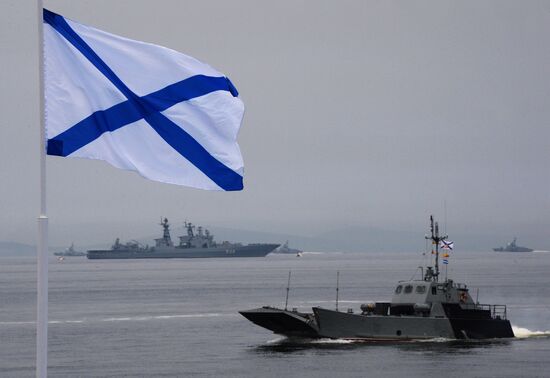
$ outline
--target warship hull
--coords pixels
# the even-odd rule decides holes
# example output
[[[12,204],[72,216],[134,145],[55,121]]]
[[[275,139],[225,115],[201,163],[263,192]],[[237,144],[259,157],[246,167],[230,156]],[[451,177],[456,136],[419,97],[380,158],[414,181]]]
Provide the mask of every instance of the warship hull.
[[[252,322],[277,334],[292,337],[322,338],[379,341],[401,341],[439,338],[452,339],[482,339],[514,337],[510,322],[504,319],[455,317],[451,318],[443,317],[416,316],[367,315],[342,312],[315,307],[311,314],[266,307],[239,312],[245,317]]]
[[[253,244],[242,246],[224,246],[204,248],[190,248],[168,247],[164,248],[160,247],[152,248],[147,250],[143,249],[89,250],[87,253],[87,259],[143,259],[166,258],[217,258],[240,257],[264,257],[278,247],[278,244]]]
[[[512,249],[510,248],[506,248],[501,247],[497,248],[493,248],[493,251],[498,252],[533,252],[533,249],[532,249],[525,247],[516,247]]]
[[[86,256],[86,253],[84,252],[55,252],[54,255],[60,257],[77,257]]]
[[[516,244],[517,238],[514,238],[512,242],[508,243],[507,245],[503,247],[493,248],[493,251],[498,252],[533,252],[533,249],[527,247],[519,246]]]

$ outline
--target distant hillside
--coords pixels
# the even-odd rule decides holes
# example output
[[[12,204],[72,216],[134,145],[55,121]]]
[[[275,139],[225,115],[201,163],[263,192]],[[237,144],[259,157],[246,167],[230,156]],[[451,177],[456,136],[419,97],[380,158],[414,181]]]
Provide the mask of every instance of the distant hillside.
[[[34,245],[30,245],[22,243],[6,241],[0,241],[0,257],[35,257],[37,252],[37,247]],[[62,251],[66,249],[66,247],[49,246],[49,255],[53,255],[53,252],[58,251]]]
[[[4,242],[0,241],[0,256],[7,256],[11,257],[24,256],[36,256],[36,247],[34,246],[21,243],[11,242]]]
[[[313,252],[381,252],[387,251],[406,252],[421,252],[427,247],[423,232],[419,234],[418,230],[403,230],[399,231],[357,226],[331,230],[312,236],[307,236],[279,233],[226,228],[204,225],[213,233],[215,241],[220,242],[225,241],[247,243],[283,243],[288,240],[290,247]],[[449,239],[455,241],[456,251],[491,251],[492,247],[504,244],[509,239],[501,235],[479,234],[468,232],[453,232]],[[36,246],[13,242],[0,242],[0,256],[34,256],[36,252]],[[99,240],[93,244],[80,244],[76,239],[75,249],[81,251],[109,248],[112,244],[112,240]],[[124,243],[134,239],[145,245],[153,246],[155,238],[161,237],[160,233],[143,237],[137,235],[130,239],[120,240]],[[538,240],[534,237],[526,237],[521,240],[529,240],[523,244],[536,249],[546,249],[546,240]],[[179,243],[179,236],[185,234],[183,227],[174,227],[171,231],[172,240],[175,244]],[[67,246],[62,247],[49,247],[50,253],[65,250]]]

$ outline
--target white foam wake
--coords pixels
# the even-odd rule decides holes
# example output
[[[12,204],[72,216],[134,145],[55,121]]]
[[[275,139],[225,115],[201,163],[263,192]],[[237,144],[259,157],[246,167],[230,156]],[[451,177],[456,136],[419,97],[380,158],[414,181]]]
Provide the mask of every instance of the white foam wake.
[[[288,340],[288,338],[283,336],[284,337],[282,337],[267,341],[266,344],[267,345],[278,344],[284,342]]]
[[[233,316],[237,316],[233,314],[213,313],[200,313],[198,314],[187,314],[171,315],[149,316],[124,317],[115,317],[102,319],[100,320],[105,322],[128,321],[137,321],[160,320],[172,319],[185,318],[205,318],[212,317]]]
[[[83,323],[106,322],[138,321],[162,320],[171,319],[194,318],[224,317],[229,316],[237,316],[236,314],[228,313],[199,313],[197,314],[181,314],[169,315],[147,316],[114,317],[98,319],[89,319],[57,320],[51,320],[47,322],[50,324],[78,324]],[[7,322],[0,322],[0,326],[21,325],[33,325],[37,323],[34,321],[9,321]]]
[[[550,336],[550,330],[544,331],[538,331],[540,330],[533,331],[526,328],[524,328],[512,325],[512,329],[516,338],[524,338],[535,337],[546,336]]]
[[[315,339],[310,342],[313,344],[352,344],[357,342],[357,340],[343,339],[334,339],[326,338],[323,338],[319,339]]]
[[[433,337],[435,338],[423,339],[417,340],[417,342],[432,343],[444,343],[453,341],[454,339],[447,338],[441,337]]]

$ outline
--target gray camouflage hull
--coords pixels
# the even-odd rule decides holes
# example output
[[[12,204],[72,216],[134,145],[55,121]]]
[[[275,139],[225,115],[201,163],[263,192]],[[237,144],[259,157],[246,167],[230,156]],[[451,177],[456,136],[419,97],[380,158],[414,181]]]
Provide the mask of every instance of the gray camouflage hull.
[[[164,258],[218,258],[241,257],[264,257],[278,247],[278,244],[251,244],[253,245],[240,246],[201,248],[179,248],[175,247],[165,248],[157,248],[146,250],[121,249],[115,250],[91,250],[87,252],[87,259],[141,259]]]
[[[366,315],[342,312],[315,307],[312,314],[289,311],[268,307],[239,312],[245,317],[252,322],[277,334],[293,337],[348,339],[379,341],[402,341],[441,338],[448,339],[481,339],[514,337],[510,322],[504,319],[477,319],[419,316]]]

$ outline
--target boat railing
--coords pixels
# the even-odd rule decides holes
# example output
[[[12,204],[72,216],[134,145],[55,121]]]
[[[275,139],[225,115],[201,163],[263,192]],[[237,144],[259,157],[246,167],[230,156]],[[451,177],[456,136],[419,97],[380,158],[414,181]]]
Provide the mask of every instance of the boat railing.
[[[506,305],[497,305],[485,304],[473,303],[471,304],[464,304],[462,308],[481,310],[489,311],[491,315],[491,318],[496,319],[500,319],[507,320],[507,309]]]

